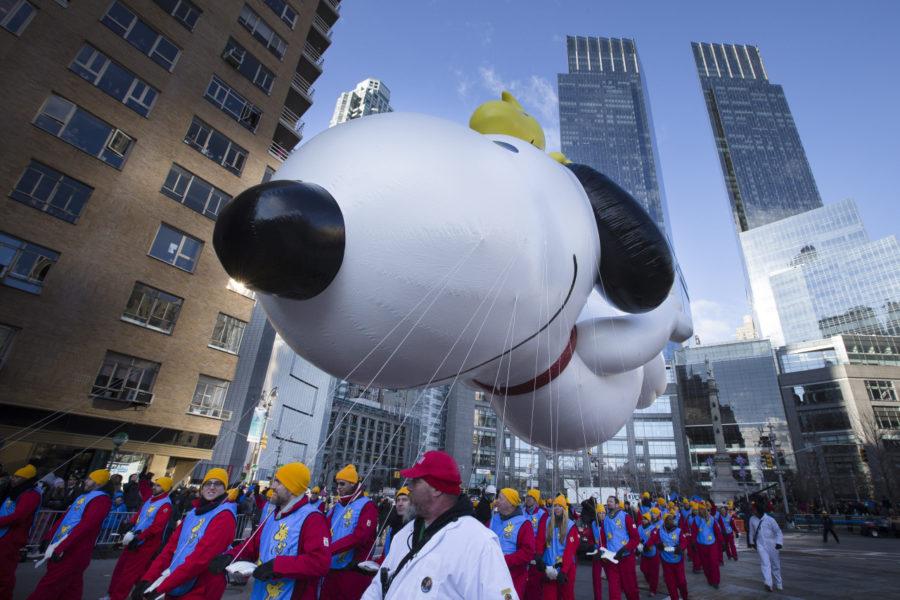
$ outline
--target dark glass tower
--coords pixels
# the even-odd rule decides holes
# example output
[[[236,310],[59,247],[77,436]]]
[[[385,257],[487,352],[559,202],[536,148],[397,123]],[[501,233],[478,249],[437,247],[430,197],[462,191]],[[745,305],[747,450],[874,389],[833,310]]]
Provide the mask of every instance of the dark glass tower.
[[[781,86],[770,83],[757,46],[694,42],[692,48],[730,200],[737,232],[742,232],[823,206],[794,121]]]
[[[558,75],[561,150],[572,161],[588,165],[610,177],[639,200],[664,233],[669,236],[668,218],[646,87],[641,74],[640,63],[634,41],[630,39],[574,36],[567,36],[568,73]]]

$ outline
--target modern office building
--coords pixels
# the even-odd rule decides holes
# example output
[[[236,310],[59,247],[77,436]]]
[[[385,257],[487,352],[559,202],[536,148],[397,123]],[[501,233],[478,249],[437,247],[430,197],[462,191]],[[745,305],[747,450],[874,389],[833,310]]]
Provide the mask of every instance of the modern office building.
[[[698,75],[730,201],[736,231],[743,232],[821,206],[822,202],[782,86],[770,82],[758,48],[750,45],[694,42],[692,48]]]
[[[362,81],[352,90],[342,93],[337,100],[332,118],[329,125],[331,127],[349,120],[373,114],[392,112],[390,104],[390,90],[380,80],[370,78]]]
[[[332,438],[324,448],[321,462],[323,467],[316,472],[321,474],[321,482],[330,484],[338,471],[348,464],[354,464],[361,477],[365,479],[366,489],[378,491],[386,487],[396,487],[402,482],[398,471],[407,468],[415,462],[418,450],[417,443],[420,437],[418,420],[405,418],[397,412],[386,410],[377,402],[363,398],[354,401],[334,400],[327,429]]]
[[[670,237],[667,209],[647,89],[634,40],[622,38],[567,36],[568,73],[558,74],[558,85],[561,151],[572,161],[593,167],[614,180],[638,200],[664,233]]]
[[[744,232],[739,235],[756,316],[761,336],[771,338],[773,345],[819,339],[842,333],[856,333],[880,335],[900,335],[900,248],[894,235],[878,240],[870,240],[853,201],[849,199],[833,203]]]
[[[773,433],[780,446],[779,462],[785,470],[795,471],[795,464],[786,416],[780,392],[774,352],[767,339],[683,348],[675,353],[676,375],[685,437],[679,439],[690,462],[690,477],[695,485],[707,487],[711,484],[710,473],[716,451],[714,428],[720,425],[714,421],[710,403],[710,375],[714,376],[717,386],[721,426],[728,454],[732,457],[734,477],[752,493],[763,482],[771,482],[777,479],[774,469],[775,455],[769,467],[771,453],[769,441]]]
[[[824,339],[788,345],[777,350],[780,371],[779,382],[799,466],[805,476],[794,483],[806,498],[829,502],[870,498],[895,497],[900,482],[900,337],[890,336],[843,334]]]
[[[118,447],[115,468],[124,474],[142,469],[184,477],[200,459],[211,460],[216,438],[229,415],[223,405],[236,369],[241,340],[254,304],[228,277],[210,248],[213,228],[218,211],[230,198],[270,175],[301,137],[300,117],[311,105],[310,85],[322,72],[321,55],[330,43],[330,29],[339,16],[337,0],[306,2],[275,0],[223,3],[206,0],[87,0],[83,2],[6,2],[0,23],[0,78],[4,83],[2,138],[8,141],[0,152],[0,185],[8,196],[0,205],[0,365],[1,462],[8,467],[30,460],[48,470],[64,463],[61,475],[108,464],[111,449]]]

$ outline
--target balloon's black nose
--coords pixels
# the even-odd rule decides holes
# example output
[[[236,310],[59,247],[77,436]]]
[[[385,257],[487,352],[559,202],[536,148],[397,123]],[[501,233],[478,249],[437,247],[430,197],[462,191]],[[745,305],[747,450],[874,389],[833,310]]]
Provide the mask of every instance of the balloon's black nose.
[[[345,232],[343,216],[335,199],[322,187],[312,183],[278,180],[254,186],[241,193],[220,212],[214,231],[213,242],[214,248],[227,273],[251,289],[272,295],[301,300],[313,298],[326,289],[337,274],[342,263],[345,245]]]

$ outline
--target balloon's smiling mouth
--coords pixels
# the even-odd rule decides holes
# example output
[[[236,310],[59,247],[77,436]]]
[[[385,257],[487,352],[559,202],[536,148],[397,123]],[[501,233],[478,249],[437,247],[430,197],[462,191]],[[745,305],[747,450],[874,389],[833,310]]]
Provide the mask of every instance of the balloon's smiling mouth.
[[[561,313],[566,306],[572,295],[576,282],[578,274],[578,267],[577,258],[573,253],[573,275],[569,290],[563,302],[549,320],[538,330],[523,340],[517,343],[505,351],[478,364],[454,374],[450,374],[440,377],[433,377],[430,381],[417,384],[409,387],[421,387],[430,385],[434,385],[434,381],[440,381],[453,378],[468,373],[486,365],[507,355],[530,341],[546,330]],[[574,345],[570,338],[570,344]],[[568,364],[568,359],[565,360],[566,364]],[[556,374],[552,376],[556,378]]]

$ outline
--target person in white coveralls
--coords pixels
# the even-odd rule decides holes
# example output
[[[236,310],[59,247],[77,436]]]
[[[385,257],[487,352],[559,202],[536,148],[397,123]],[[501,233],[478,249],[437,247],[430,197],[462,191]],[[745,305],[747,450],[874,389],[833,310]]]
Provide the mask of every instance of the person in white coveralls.
[[[461,493],[461,480],[457,464],[452,457],[442,451],[429,451],[410,469],[401,471],[402,476],[409,479],[411,508],[417,516],[393,536],[389,552],[361,600],[399,600],[416,597],[426,597],[432,600],[514,600],[518,598],[496,534],[472,517],[471,501]]]
[[[769,592],[773,592],[773,584],[779,590],[783,590],[780,562],[780,551],[783,545],[783,537],[781,529],[773,517],[767,514],[763,505],[759,503],[756,507],[757,515],[751,517],[749,527],[748,543],[752,548],[756,548],[760,557],[761,568],[766,588]]]

